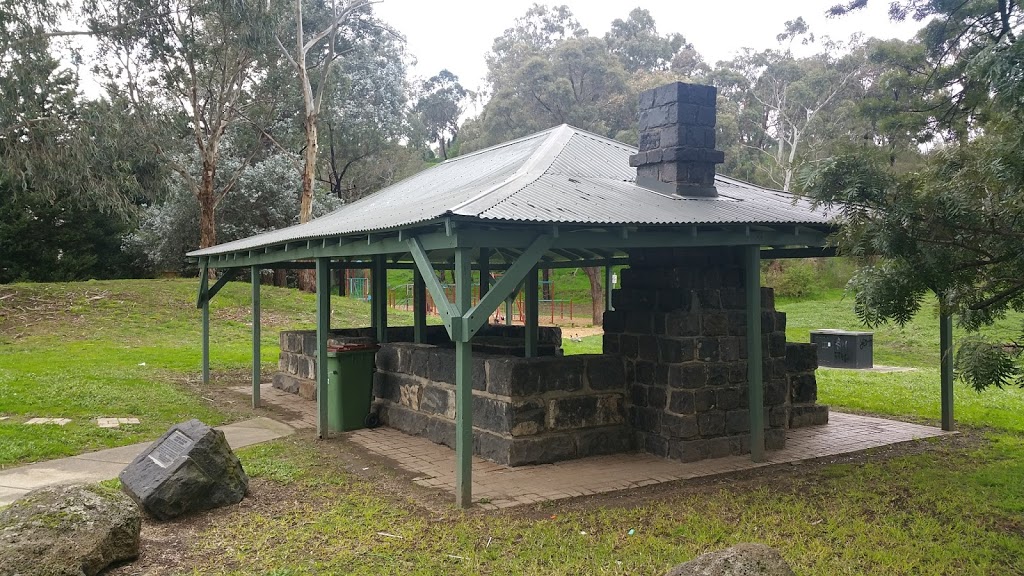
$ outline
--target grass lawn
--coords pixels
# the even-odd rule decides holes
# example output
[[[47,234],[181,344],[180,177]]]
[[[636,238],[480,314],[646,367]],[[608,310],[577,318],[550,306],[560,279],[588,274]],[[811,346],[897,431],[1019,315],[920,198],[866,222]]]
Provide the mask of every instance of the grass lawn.
[[[194,280],[150,280],[44,284],[0,285],[0,417],[8,417],[0,422],[0,466],[50,459],[152,439],[177,422],[196,417],[213,426],[240,417],[229,408],[219,407],[209,400],[199,378],[200,356],[200,314],[195,304],[198,283]],[[217,381],[246,384],[251,366],[251,298],[248,284],[229,282],[211,304],[211,363]],[[279,330],[315,327],[313,295],[266,286],[261,291],[262,315],[261,361],[268,376],[277,364]],[[334,326],[369,325],[369,306],[352,298],[332,298]],[[95,419],[101,417],[137,417],[141,423],[114,429],[98,429]],[[70,418],[66,426],[22,424],[32,417]],[[388,315],[396,322],[411,322],[411,314],[395,310]]]
[[[176,542],[177,558],[153,565],[154,573],[235,574],[657,574],[698,554],[744,541],[759,541],[778,548],[800,575],[917,574],[1024,575],[1024,395],[1018,389],[976,393],[957,383],[957,417],[967,434],[839,462],[780,467],[753,473],[519,508],[496,513],[455,510],[445,497],[421,489],[380,463],[357,463],[345,442],[316,442],[305,433],[238,452],[253,480],[251,495],[239,506],[171,523],[147,523],[143,537],[156,531]],[[194,281],[156,280],[0,286],[0,417],[0,463],[8,465],[152,438],[176,421],[195,416],[214,423],[252,415],[246,406],[211,402],[218,387],[245,383],[249,366],[248,285],[230,282],[213,302],[213,385],[206,389],[198,382],[199,330]],[[937,321],[928,309],[911,326],[876,330],[876,363],[915,367],[915,372],[888,374],[819,370],[819,399],[835,407],[934,422],[938,417]],[[277,330],[313,326],[313,298],[294,291],[264,288],[263,360],[269,373],[276,356]],[[856,321],[836,292],[812,300],[780,302],[778,308],[788,313],[789,339],[805,342],[810,328],[858,328]],[[365,303],[335,298],[335,326],[366,324],[369,312]],[[137,416],[144,424],[123,430],[100,431],[90,419],[101,416]],[[68,426],[25,427],[20,423],[32,416],[72,417]],[[598,352],[599,336],[566,343],[567,352]],[[408,315],[392,311],[398,322],[409,322]],[[999,330],[1016,329],[1017,318]]]

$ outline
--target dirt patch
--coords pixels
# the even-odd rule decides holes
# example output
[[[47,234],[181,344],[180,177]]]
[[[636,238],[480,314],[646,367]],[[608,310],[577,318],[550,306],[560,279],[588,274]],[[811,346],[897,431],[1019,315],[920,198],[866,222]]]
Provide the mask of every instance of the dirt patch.
[[[597,335],[603,335],[603,328],[599,326],[587,326],[585,327],[562,327],[562,335],[563,339],[580,338]]]
[[[144,517],[139,559],[114,568],[106,573],[111,576],[158,576],[191,572],[197,567],[215,565],[228,570],[218,546],[201,546],[207,531],[218,526],[231,525],[253,515],[268,517],[287,515],[295,509],[330,505],[332,489],[328,487],[306,488],[300,484],[288,485],[254,477],[244,499],[237,505],[165,522]],[[315,443],[319,459],[311,467],[322,469],[318,473],[329,475],[342,472],[373,484],[374,493],[398,506],[421,515],[431,522],[455,521],[462,513],[452,507],[450,494],[417,486],[411,480],[413,476],[397,468],[390,460],[376,456],[342,439],[333,439],[326,442],[318,441],[312,432],[301,432],[281,440],[299,447]]]
[[[215,555],[199,553],[195,545],[204,532],[217,520],[227,516],[252,513],[271,515],[279,514],[298,504],[295,489],[274,482],[260,479],[251,479],[246,497],[238,504],[231,507],[205,512],[179,519],[161,522],[144,516],[141,534],[140,555],[135,561],[115,567],[105,573],[111,576],[159,575],[191,572],[196,565],[210,564]]]
[[[56,294],[47,293],[38,295],[22,290],[6,289],[0,291],[0,333],[16,339],[33,332],[34,327],[59,322],[63,325],[76,325],[82,322],[84,317],[80,309],[111,297],[111,292],[106,290],[82,290]]]

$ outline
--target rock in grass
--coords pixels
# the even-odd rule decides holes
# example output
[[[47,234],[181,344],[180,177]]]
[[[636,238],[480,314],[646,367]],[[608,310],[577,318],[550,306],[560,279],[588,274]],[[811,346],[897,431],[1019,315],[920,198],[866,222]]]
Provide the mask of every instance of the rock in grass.
[[[113,563],[138,557],[142,516],[136,503],[119,491],[96,484],[77,484],[41,488],[28,493],[0,512],[0,574],[24,576],[93,576]]]
[[[665,576],[794,576],[794,572],[778,551],[762,544],[743,543],[717,552],[705,554],[671,569]]]
[[[194,419],[174,426],[129,464],[119,476],[123,488],[147,513],[160,520],[169,520],[185,514],[236,504],[242,500],[248,487],[248,478],[240,462],[229,446],[223,433]]]

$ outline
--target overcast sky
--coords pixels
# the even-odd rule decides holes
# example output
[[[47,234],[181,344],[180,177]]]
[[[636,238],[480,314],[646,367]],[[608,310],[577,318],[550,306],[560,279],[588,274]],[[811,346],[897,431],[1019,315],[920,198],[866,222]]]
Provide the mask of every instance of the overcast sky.
[[[811,32],[844,40],[857,31],[878,38],[910,38],[921,24],[914,22],[896,24],[889,21],[886,12],[889,1],[874,0],[861,12],[841,18],[825,18],[824,11],[840,0],[726,0],[722,1],[656,0],[621,2],[602,0],[557,0],[547,5],[566,4],[581,23],[592,35],[603,36],[615,18],[625,19],[633,8],[640,6],[651,12],[661,34],[681,32],[710,63],[730,58],[743,47],[761,49],[778,46],[774,37],[783,30],[785,21],[801,16],[808,22]],[[419,63],[411,72],[419,77],[430,77],[445,68],[456,74],[468,89],[483,87],[486,68],[484,57],[493,41],[533,4],[534,0],[444,0],[440,2],[417,0],[384,0],[374,8],[380,17],[407,36],[409,50]]]

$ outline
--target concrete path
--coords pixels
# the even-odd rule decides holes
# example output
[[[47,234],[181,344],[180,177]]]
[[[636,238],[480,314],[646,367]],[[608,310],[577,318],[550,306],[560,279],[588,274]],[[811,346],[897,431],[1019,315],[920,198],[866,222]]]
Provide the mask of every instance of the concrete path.
[[[0,506],[9,504],[33,489],[49,485],[79,482],[95,482],[116,478],[128,463],[152,443],[147,442],[83,454],[72,457],[36,463],[0,471]],[[294,432],[292,426],[264,417],[217,427],[224,432],[231,449],[236,449],[286,436]]]

